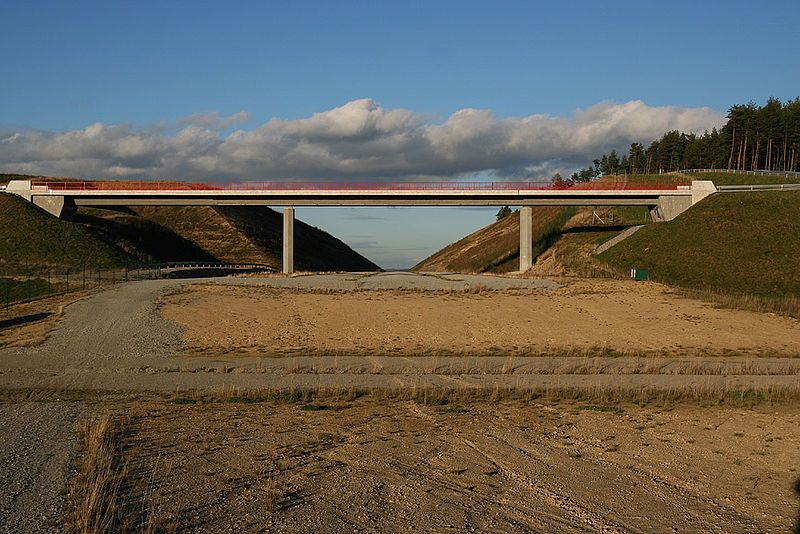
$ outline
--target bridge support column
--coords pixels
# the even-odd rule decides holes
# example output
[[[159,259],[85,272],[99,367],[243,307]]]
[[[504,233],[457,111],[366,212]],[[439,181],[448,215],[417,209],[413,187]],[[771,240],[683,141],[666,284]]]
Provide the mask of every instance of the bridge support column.
[[[532,207],[528,206],[520,207],[519,213],[520,231],[520,238],[519,269],[522,273],[528,270],[532,267],[532,215]]]
[[[283,238],[282,251],[283,273],[286,274],[292,274],[294,270],[293,255],[294,257],[294,208],[289,207],[285,207],[283,211]]]

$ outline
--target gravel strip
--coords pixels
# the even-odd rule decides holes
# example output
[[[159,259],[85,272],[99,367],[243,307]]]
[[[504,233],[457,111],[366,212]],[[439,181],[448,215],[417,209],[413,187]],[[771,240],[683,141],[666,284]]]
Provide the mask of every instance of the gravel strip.
[[[54,532],[63,532],[62,518],[65,510],[66,485],[70,472],[70,465],[79,447],[76,424],[85,406],[82,402],[11,402],[0,404],[0,500],[0,531],[17,533]]]

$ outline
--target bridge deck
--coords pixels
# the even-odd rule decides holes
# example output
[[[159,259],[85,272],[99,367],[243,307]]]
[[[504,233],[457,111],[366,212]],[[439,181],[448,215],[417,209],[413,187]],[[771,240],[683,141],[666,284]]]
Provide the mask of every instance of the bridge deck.
[[[78,206],[123,205],[272,205],[278,206],[357,205],[392,206],[399,205],[496,205],[501,204],[524,205],[654,205],[662,196],[691,196],[691,184],[675,182],[649,182],[603,181],[568,185],[549,182],[225,182],[203,183],[175,182],[133,182],[109,181],[71,182],[31,182],[31,195],[68,197]]]

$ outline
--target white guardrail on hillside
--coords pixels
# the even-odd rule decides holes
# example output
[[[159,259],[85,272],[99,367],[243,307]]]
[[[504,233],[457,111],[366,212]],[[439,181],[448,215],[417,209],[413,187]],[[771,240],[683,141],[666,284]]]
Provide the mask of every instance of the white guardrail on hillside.
[[[724,185],[716,186],[719,192],[748,191],[759,191],[800,190],[800,183],[796,184],[772,184],[750,185]]]
[[[750,170],[751,171],[728,169],[686,169],[669,174],[682,173],[716,173],[735,174],[755,176],[766,176],[780,178],[800,178],[800,172],[786,171]],[[716,186],[718,192],[768,191],[793,190],[800,190],[800,183],[793,183],[789,184],[770,184],[736,185],[722,185]]]
[[[792,177],[800,177],[800,172],[790,171],[749,170],[720,169],[683,169],[670,174],[679,173],[714,173],[739,174],[757,176]]]

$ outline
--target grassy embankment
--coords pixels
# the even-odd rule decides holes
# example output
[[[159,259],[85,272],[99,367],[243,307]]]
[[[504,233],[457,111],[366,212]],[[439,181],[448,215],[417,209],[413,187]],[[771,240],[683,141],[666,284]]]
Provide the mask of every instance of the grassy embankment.
[[[30,299],[49,294],[55,290],[45,279],[17,280],[10,278],[0,278],[0,307],[7,303]]]
[[[650,268],[652,279],[710,295],[723,304],[789,312],[793,314],[800,312],[800,270],[797,265],[800,254],[800,191],[756,192],[717,194],[705,200],[672,221],[649,225],[597,258],[623,273],[632,267]]]
[[[26,265],[45,266],[76,266],[88,265],[108,267],[122,265],[129,259],[127,255],[100,239],[82,225],[46,216],[33,206],[13,195],[2,193],[0,197],[0,264],[0,271],[17,271]]]

